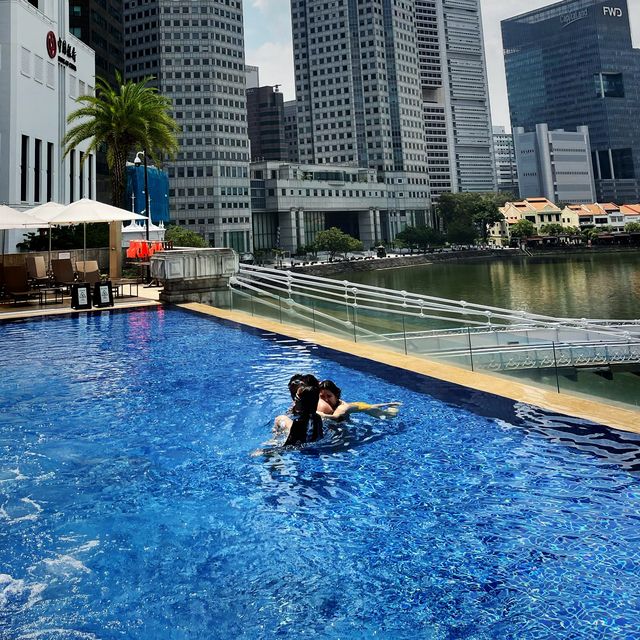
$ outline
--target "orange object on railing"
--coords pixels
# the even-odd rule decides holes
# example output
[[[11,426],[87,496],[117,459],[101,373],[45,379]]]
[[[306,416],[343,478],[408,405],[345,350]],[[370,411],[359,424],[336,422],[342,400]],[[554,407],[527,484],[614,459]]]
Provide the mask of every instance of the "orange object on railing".
[[[126,253],[126,257],[130,259],[136,258],[137,253],[137,249],[135,241],[130,241],[129,247],[127,248]]]

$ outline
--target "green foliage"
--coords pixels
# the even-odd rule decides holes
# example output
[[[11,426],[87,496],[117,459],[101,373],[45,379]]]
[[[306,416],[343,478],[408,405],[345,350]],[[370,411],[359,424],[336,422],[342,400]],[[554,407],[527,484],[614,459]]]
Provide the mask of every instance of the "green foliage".
[[[497,222],[501,221],[505,218],[497,209],[511,198],[511,194],[505,193],[445,193],[440,195],[438,206],[438,211],[443,221],[446,230],[447,238],[450,242],[463,243],[473,242],[478,235],[486,242],[489,227]]]
[[[625,232],[630,233],[640,233],[640,223],[636,222],[630,222],[626,224],[624,228]]]
[[[545,235],[552,236],[557,236],[567,233],[565,227],[559,223],[548,223],[540,226],[540,232]]]
[[[535,226],[530,220],[522,219],[510,226],[509,230],[511,237],[516,238],[527,238],[536,234]]]
[[[205,239],[199,234],[191,230],[178,226],[169,226],[165,233],[165,240],[173,243],[177,247],[197,247],[199,248],[208,246]]]
[[[351,251],[361,251],[363,248],[362,242],[345,233],[336,227],[330,229],[318,232],[315,243],[317,250],[329,252],[331,261],[337,253],[345,253]]]
[[[62,250],[73,249],[84,245],[84,234],[83,225],[68,225],[70,226],[52,227],[51,232],[51,247],[55,250]],[[100,248],[109,246],[109,228],[107,223],[92,223],[86,225],[86,248]],[[37,232],[26,233],[24,241],[17,245],[21,250],[34,251],[49,251],[49,229],[42,229]]]
[[[96,95],[82,95],[75,101],[83,105],[67,118],[69,124],[77,123],[67,133],[62,141],[66,155],[84,141],[90,140],[85,157],[102,147],[106,148],[112,191],[112,205],[122,207],[124,203],[126,159],[135,151],[145,150],[149,160],[159,159],[163,154],[174,155],[178,148],[177,134],[179,127],[170,114],[171,104],[169,99],[158,94],[156,88],[145,86],[152,78],[147,78],[137,83],[130,81],[124,82],[117,72],[116,81],[118,86],[116,90],[101,78],[96,78]]]
[[[443,234],[436,230],[425,225],[421,225],[416,227],[407,227],[396,236],[396,240],[400,241],[407,247],[412,249],[416,247],[424,251],[434,245],[438,246],[444,244],[444,238]]]

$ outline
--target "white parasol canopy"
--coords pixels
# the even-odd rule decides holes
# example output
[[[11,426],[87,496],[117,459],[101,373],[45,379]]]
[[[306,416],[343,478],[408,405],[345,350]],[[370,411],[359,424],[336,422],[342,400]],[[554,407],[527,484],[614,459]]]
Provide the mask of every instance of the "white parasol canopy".
[[[146,220],[146,217],[117,207],[86,198],[83,198],[65,207],[56,215],[50,218],[48,222],[53,225],[66,224],[95,223],[105,223],[117,221],[142,220]]]
[[[19,211],[5,205],[0,205],[0,229],[10,229],[47,227],[47,222],[32,216],[25,211]]]

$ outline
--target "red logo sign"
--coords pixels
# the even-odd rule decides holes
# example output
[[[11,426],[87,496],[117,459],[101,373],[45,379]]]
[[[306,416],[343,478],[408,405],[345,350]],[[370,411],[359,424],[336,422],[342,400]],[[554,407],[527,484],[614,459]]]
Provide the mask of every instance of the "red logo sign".
[[[51,59],[55,58],[57,54],[57,39],[53,31],[49,31],[46,38],[46,45],[48,54]]]

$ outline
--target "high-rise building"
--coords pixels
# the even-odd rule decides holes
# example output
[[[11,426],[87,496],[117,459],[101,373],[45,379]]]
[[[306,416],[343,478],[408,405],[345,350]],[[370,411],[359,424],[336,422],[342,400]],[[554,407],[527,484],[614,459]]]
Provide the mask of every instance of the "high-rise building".
[[[493,126],[493,151],[496,176],[497,190],[501,192],[511,193],[515,196],[519,196],[518,178],[513,135],[506,132],[505,127],[501,126]]]
[[[248,132],[250,143],[252,161],[263,160],[275,160],[286,161],[288,154],[287,144],[285,140],[284,105],[283,95],[278,91],[278,87],[268,86],[253,88],[247,88],[247,110]]]
[[[415,52],[418,45],[415,21],[415,7],[413,1],[372,0],[366,3],[328,3],[315,0],[291,0],[298,120],[299,159],[306,164],[341,164],[378,170],[379,179],[395,187],[388,191],[387,205],[381,214],[384,238],[389,238],[393,229],[426,222],[430,208],[425,133],[419,65]],[[370,225],[374,224],[372,213]]]
[[[287,160],[291,162],[298,162],[299,155],[298,152],[298,136],[297,113],[297,102],[294,100],[284,102],[284,128],[285,142],[287,146]]]
[[[479,0],[415,0],[417,39],[427,146],[427,154],[431,195],[434,200],[442,192],[492,191],[496,188],[492,154],[492,134],[480,4]]]
[[[242,4],[240,0],[157,0],[150,2],[139,0],[124,0],[125,31],[125,77],[138,81],[148,76],[154,76],[153,84],[173,102],[173,114],[181,128],[179,136],[180,149],[175,160],[166,163],[170,181],[170,214],[173,223],[182,225],[203,235],[211,246],[231,247],[241,252],[252,248],[249,179],[249,145],[246,117],[246,79]]]
[[[516,127],[513,134],[519,179],[520,197],[525,198],[543,197],[555,203],[590,203],[595,201],[595,191],[594,178],[591,163],[590,144],[588,127],[578,127],[576,131],[550,130],[545,123],[537,124],[534,131],[526,132],[522,127]]]
[[[116,71],[123,75],[124,65],[123,17],[122,13],[123,5],[122,0],[69,0],[69,31],[95,51],[95,75],[107,80],[114,87],[116,82]],[[103,202],[111,202],[111,192],[108,166],[105,152],[99,151],[96,156],[96,198]]]
[[[585,124],[589,130],[598,201],[633,202],[640,200],[640,50],[633,48],[629,20],[629,7],[626,0],[566,0],[501,22],[512,126],[533,130],[538,123],[546,123],[550,129],[574,129]]]
[[[69,0],[69,30],[73,35],[95,50],[95,74],[105,79],[111,84],[115,84],[115,76],[117,71],[122,74],[124,69],[124,52],[122,0]]]

